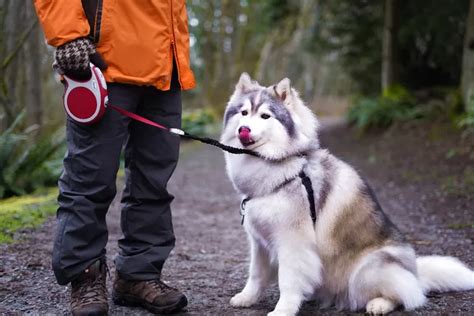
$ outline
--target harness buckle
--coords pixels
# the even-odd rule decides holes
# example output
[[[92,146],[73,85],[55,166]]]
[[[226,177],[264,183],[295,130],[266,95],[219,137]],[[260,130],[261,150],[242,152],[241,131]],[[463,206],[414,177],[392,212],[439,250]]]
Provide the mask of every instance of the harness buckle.
[[[241,225],[245,224],[244,223],[245,215],[245,208],[246,204],[250,199],[248,196],[241,201],[240,208],[241,221]]]

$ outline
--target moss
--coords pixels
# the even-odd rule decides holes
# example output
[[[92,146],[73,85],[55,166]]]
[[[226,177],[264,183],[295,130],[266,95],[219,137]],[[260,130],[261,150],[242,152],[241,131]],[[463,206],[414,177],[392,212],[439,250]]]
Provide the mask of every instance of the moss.
[[[474,228],[474,223],[469,223],[470,222],[466,223],[452,223],[446,226],[449,228],[452,229],[465,229]]]
[[[45,219],[56,212],[57,206],[56,200],[57,196],[57,188],[50,188],[50,189],[39,191],[34,194],[11,198],[0,201],[0,243],[13,242],[13,235],[17,230],[27,228],[32,228],[37,226],[44,222]]]

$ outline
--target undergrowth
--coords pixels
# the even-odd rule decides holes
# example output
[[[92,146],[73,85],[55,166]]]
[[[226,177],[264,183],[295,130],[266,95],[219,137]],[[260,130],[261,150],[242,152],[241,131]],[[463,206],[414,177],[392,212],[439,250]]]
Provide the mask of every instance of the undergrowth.
[[[0,133],[0,199],[15,196],[19,196],[33,192],[39,188],[55,185],[62,169],[62,162],[65,144],[64,141],[64,130],[58,130],[56,133],[34,137],[34,130],[28,127],[22,128],[25,116],[24,112],[19,114],[15,121],[8,129]]]
[[[459,121],[460,109],[462,106],[459,91],[447,88],[439,88],[428,91],[424,91],[419,95],[415,96],[402,86],[396,85],[385,90],[381,96],[373,97],[361,96],[355,97],[349,110],[347,116],[348,122],[355,125],[359,130],[364,131],[375,128],[386,128],[395,123],[420,119],[433,119],[444,116],[451,118],[449,119]],[[474,110],[461,120],[460,125],[474,124]]]
[[[214,115],[210,109],[196,109],[196,110],[184,112],[182,118],[182,129],[190,134],[203,136],[211,134],[213,131],[213,125],[216,121]]]

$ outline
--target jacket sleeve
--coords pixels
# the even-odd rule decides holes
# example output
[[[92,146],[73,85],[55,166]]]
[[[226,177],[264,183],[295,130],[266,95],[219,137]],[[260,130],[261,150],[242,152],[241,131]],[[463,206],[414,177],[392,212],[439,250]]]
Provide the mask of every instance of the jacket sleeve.
[[[60,46],[70,41],[80,37],[84,37],[88,35],[90,31],[89,25],[83,9],[81,0],[34,0],[34,5],[48,43],[53,46]]]

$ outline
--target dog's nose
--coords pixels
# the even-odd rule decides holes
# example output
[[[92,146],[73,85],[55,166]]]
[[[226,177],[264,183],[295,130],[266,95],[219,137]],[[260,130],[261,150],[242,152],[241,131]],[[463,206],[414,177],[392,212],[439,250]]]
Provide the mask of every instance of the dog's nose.
[[[249,127],[245,126],[241,126],[238,130],[239,134],[246,133],[244,134],[249,134],[251,131]]]
[[[238,137],[241,143],[245,146],[251,145],[253,142],[252,137],[250,133],[251,131],[249,127],[245,126],[241,126],[238,130]]]

